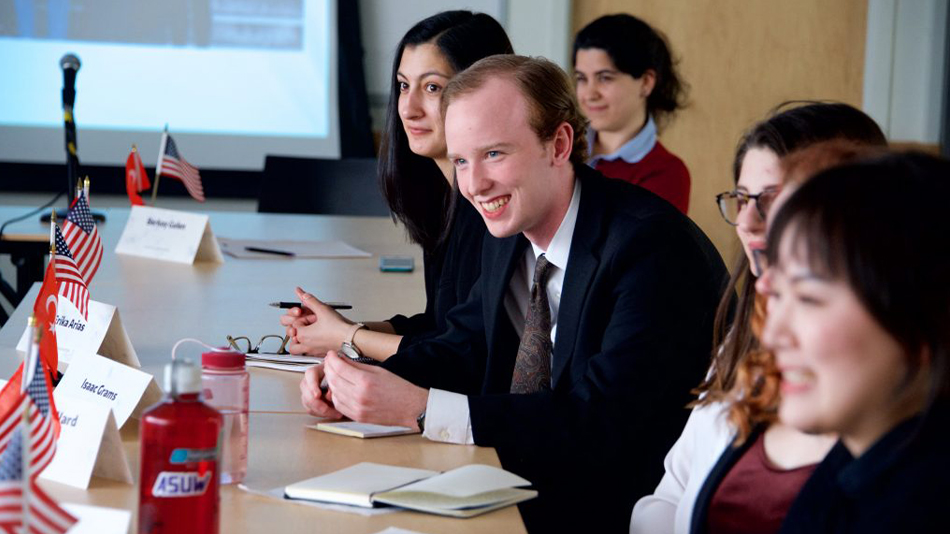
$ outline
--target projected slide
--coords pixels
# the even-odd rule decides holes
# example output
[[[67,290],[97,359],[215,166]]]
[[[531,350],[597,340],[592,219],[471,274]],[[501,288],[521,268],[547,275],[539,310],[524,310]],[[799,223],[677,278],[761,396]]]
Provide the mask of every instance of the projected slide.
[[[260,168],[266,153],[333,157],[338,152],[335,113],[335,14],[330,0],[60,0],[13,0],[0,6],[0,66],[0,159],[11,161],[63,161],[60,56],[71,51],[83,63],[77,75],[75,112],[82,163],[119,164],[135,141],[146,158],[157,157],[158,137],[166,123],[192,162],[217,168]]]

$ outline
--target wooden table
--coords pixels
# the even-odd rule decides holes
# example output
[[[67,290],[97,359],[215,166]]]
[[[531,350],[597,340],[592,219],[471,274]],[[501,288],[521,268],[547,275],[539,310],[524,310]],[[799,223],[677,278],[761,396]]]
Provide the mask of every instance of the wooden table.
[[[218,236],[253,239],[341,240],[373,254],[372,258],[323,260],[309,259],[239,260],[226,256],[223,264],[203,263],[184,265],[117,255],[113,251],[128,217],[128,210],[106,210],[108,222],[99,226],[105,250],[102,266],[90,287],[91,298],[117,306],[125,328],[145,369],[158,377],[175,341],[190,336],[211,344],[223,345],[227,334],[253,337],[282,332],[277,321],[281,312],[265,305],[275,300],[294,300],[293,287],[298,284],[324,299],[349,302],[354,308],[346,314],[353,319],[374,320],[423,309],[425,300],[421,267],[413,273],[379,273],[378,256],[392,254],[415,256],[417,266],[422,266],[421,249],[407,244],[403,230],[384,218],[210,212],[212,229]],[[253,489],[269,489],[366,461],[445,471],[471,462],[500,466],[494,449],[433,443],[417,435],[365,440],[332,435],[304,428],[318,420],[304,413],[299,402],[299,374],[251,368],[249,467],[245,483]],[[432,534],[439,532],[476,533],[525,532],[516,506],[466,520],[403,512],[369,517],[308,507],[252,495],[230,485],[222,488],[221,532],[336,532],[375,533],[391,525]],[[61,501],[137,509],[137,487],[95,478],[88,492],[45,481],[43,486]],[[0,377],[10,377],[20,360],[15,348],[39,286],[33,288],[0,332]],[[131,420],[121,432],[135,479],[139,472],[137,422]],[[48,233],[48,227],[32,219],[10,226],[17,233]],[[178,354],[197,357],[201,347],[182,345]],[[0,220],[4,220],[9,208],[0,208]]]

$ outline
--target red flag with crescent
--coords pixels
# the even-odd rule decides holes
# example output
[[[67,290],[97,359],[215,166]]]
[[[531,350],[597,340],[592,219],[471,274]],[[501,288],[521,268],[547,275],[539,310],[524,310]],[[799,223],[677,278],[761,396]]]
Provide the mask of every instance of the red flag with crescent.
[[[58,352],[55,326],[56,322],[58,295],[54,256],[52,255],[38,296],[34,304],[34,315],[36,320],[37,328],[42,329],[42,334],[40,342],[40,357],[47,372],[55,374],[58,369]]]
[[[55,376],[58,366],[58,352],[55,329],[58,300],[58,293],[54,255],[50,259],[39,294],[34,304],[34,314],[36,321],[36,328],[43,330],[40,342],[40,357],[47,376]],[[23,363],[18,368],[0,392],[0,415],[7,414],[21,401],[21,384],[23,376]],[[54,424],[58,436],[59,423],[58,417]],[[49,400],[52,404],[52,395]]]

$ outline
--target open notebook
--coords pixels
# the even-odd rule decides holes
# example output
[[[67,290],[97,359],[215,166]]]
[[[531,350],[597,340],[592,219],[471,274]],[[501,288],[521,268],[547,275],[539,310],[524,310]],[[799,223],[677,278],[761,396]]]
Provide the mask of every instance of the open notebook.
[[[433,471],[363,462],[338,471],[292,484],[285,488],[286,498],[321,501],[367,507],[383,504],[435,514],[458,517],[471,517],[536,497],[537,491],[518,488],[530,485],[529,481],[502,469],[480,464],[467,465],[441,474]]]

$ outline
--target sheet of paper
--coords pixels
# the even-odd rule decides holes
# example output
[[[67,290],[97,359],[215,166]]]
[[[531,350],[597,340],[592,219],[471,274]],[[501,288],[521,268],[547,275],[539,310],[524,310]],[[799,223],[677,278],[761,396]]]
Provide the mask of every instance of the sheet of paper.
[[[59,413],[61,430],[54,459],[41,474],[41,478],[51,480],[81,489],[87,489],[92,476],[98,476],[132,484],[133,479],[113,414],[110,407],[73,396],[58,388],[54,392],[54,397]]]
[[[471,464],[449,471],[438,476],[419,481],[400,488],[401,491],[410,491],[429,492],[457,497],[465,497],[499,489],[530,485],[531,483],[523,478],[499,468],[481,464]]]
[[[193,263],[196,259],[216,261],[221,261],[221,253],[211,233],[209,219],[207,215],[143,206],[133,206],[126,225],[116,248],[115,253],[188,264]]]
[[[294,259],[291,257],[272,254],[247,251],[245,247],[261,248],[293,252],[296,258],[360,258],[371,257],[371,254],[341,241],[312,241],[231,239],[218,236],[218,242],[223,252],[235,258],[248,259],[270,259],[283,260]]]
[[[121,428],[131,416],[157,400],[156,394],[160,397],[161,393],[156,384],[153,389],[154,380],[152,375],[116,362],[96,354],[88,354],[76,357],[55,390],[111,408],[115,415],[118,426]]]
[[[132,513],[128,510],[102,507],[69,503],[61,503],[62,508],[80,520],[69,530],[67,534],[126,534],[129,529]]]

